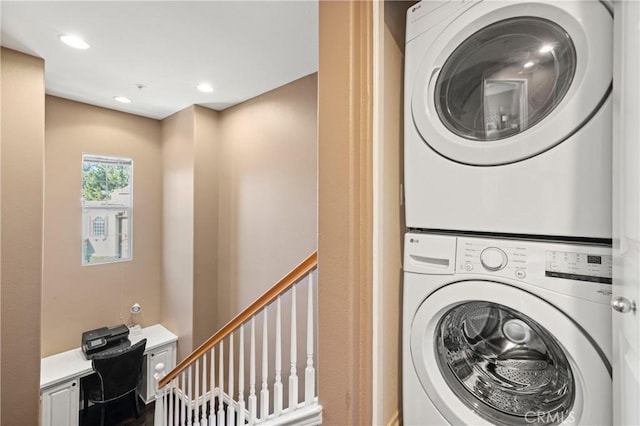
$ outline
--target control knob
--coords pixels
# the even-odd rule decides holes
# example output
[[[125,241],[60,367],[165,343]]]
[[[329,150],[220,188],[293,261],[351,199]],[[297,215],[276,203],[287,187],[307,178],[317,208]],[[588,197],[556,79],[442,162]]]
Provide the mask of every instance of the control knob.
[[[488,247],[483,250],[480,255],[480,259],[482,266],[486,269],[490,271],[498,271],[502,269],[507,265],[508,259],[506,253],[501,249],[497,247]]]

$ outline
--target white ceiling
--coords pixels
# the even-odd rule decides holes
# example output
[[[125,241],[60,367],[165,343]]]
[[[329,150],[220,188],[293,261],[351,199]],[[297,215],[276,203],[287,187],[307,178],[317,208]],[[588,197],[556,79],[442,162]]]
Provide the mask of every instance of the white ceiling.
[[[239,103],[316,71],[318,66],[318,5],[316,0],[286,1],[125,1],[2,1],[0,5],[2,46],[43,58],[45,62],[45,87],[48,94],[153,118],[161,119],[193,104],[220,110]],[[73,49],[61,43],[57,36],[67,33],[80,34],[92,47],[86,50]],[[204,80],[214,86],[214,92],[207,94],[197,91],[196,86]],[[134,102],[125,105],[114,101],[114,96],[127,96]]]

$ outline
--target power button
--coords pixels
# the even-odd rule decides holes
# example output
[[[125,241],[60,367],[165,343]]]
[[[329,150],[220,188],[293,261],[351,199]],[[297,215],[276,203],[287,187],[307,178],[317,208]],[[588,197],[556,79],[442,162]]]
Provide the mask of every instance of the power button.
[[[524,279],[526,276],[526,271],[524,270],[519,269],[515,271],[515,276],[520,279]]]

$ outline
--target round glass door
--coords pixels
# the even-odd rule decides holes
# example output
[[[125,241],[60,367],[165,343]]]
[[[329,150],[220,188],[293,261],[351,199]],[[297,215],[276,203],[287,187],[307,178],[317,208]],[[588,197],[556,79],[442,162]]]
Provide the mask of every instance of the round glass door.
[[[605,121],[605,115],[596,115],[603,108],[610,108],[608,102],[612,79],[613,19],[607,8],[600,2],[569,2],[549,0],[538,0],[523,5],[519,2],[478,2],[441,26],[441,31],[427,32],[410,42],[423,44],[423,51],[415,44],[410,52],[418,58],[407,62],[407,79],[411,118],[420,137],[416,142],[427,145],[441,156],[461,164],[484,166],[505,165],[528,159],[555,147],[595,120]]]
[[[462,401],[484,418],[498,425],[553,424],[553,419],[567,419],[575,401],[574,375],[568,360],[556,338],[534,320],[503,305],[481,301],[474,301],[457,305],[444,314],[436,329],[435,341],[437,361],[448,385]],[[544,416],[532,416],[531,413],[545,413]]]
[[[408,341],[412,370],[421,386],[411,398],[426,404],[432,404],[450,424],[497,425],[538,425],[610,424],[612,415],[611,364],[587,333],[568,314],[585,311],[576,308],[579,300],[557,300],[567,312],[522,289],[493,281],[467,280],[450,283],[432,292],[421,302],[411,320]],[[592,308],[591,314],[606,324],[610,315],[608,304]]]
[[[510,137],[535,125],[550,113],[566,95],[575,74],[576,66],[576,50],[569,34],[556,24],[546,19],[531,17],[522,17],[504,20],[485,27],[468,38],[456,49],[445,63],[437,79],[435,93],[435,102],[439,118],[449,130],[459,136],[476,141],[489,141]]]

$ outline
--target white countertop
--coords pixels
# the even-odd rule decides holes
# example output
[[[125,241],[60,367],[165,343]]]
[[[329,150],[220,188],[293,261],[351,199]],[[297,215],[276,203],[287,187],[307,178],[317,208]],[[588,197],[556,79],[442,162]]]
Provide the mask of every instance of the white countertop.
[[[40,388],[43,389],[71,379],[89,375],[92,371],[91,361],[86,359],[81,349],[78,348],[46,357],[41,360],[41,367]],[[146,337],[147,341],[145,352],[166,344],[174,342],[178,340],[177,336],[158,323],[157,324],[144,328],[137,332],[132,331],[129,336],[130,341],[133,344]]]

